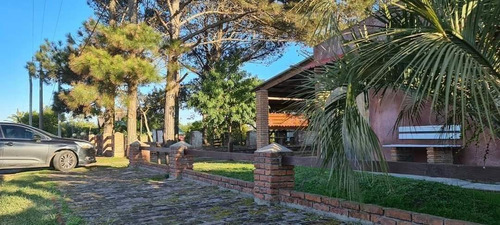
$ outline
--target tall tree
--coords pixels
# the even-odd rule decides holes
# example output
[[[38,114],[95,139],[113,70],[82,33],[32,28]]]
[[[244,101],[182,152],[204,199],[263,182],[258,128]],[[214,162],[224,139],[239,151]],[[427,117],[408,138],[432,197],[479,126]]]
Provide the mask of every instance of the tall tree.
[[[193,92],[188,99],[188,106],[192,107],[204,115],[203,123],[207,126],[224,131],[228,133],[228,151],[232,151],[232,134],[234,125],[239,128],[241,125],[252,124],[255,120],[255,93],[251,90],[256,87],[261,81],[254,77],[239,69],[241,63],[235,58],[239,58],[236,54],[233,59],[222,61],[214,65],[214,68],[208,72],[204,79],[200,78],[196,79],[191,84]]]
[[[137,120],[136,116],[137,106],[137,90],[139,85],[158,81],[160,78],[155,67],[151,62],[152,58],[156,53],[160,40],[160,35],[148,26],[144,24],[125,24],[115,27],[100,25],[93,21],[89,21],[88,27],[95,27],[95,29],[91,46],[87,46],[81,53],[70,58],[70,65],[72,70],[80,74],[84,74],[94,80],[93,84],[94,88],[82,85],[81,89],[88,88],[97,92],[89,95],[92,98],[100,98],[104,101],[110,101],[114,102],[114,95],[110,94],[108,98],[102,98],[101,93],[116,93],[116,88],[122,85],[126,85],[127,91],[128,123],[133,123],[133,126],[128,126],[128,142],[130,143],[137,140],[136,132]],[[108,91],[101,91],[107,87],[111,89]]]
[[[280,5],[264,1],[243,0],[233,1],[226,0],[222,1],[194,1],[169,0],[165,1],[147,1],[143,4],[144,8],[145,21],[154,26],[165,35],[166,43],[162,49],[163,54],[167,65],[165,109],[165,117],[164,140],[171,143],[175,138],[179,104],[178,100],[180,88],[180,82],[184,79],[180,75],[180,69],[188,63],[182,62],[187,53],[198,46],[232,41],[237,44],[241,41],[240,36],[237,37],[223,36],[221,32],[213,32],[214,29],[226,29],[223,27],[228,27],[245,26],[249,20],[253,19],[258,22],[259,15],[263,15],[271,13],[278,15]],[[238,30],[249,34],[254,33],[258,34],[260,30],[244,29]],[[247,38],[243,41],[247,42],[255,36],[247,35]]]

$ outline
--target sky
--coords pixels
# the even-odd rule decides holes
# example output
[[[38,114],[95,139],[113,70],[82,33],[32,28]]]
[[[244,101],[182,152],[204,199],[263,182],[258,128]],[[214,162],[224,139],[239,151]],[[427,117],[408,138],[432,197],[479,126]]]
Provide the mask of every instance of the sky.
[[[52,41],[64,40],[67,33],[75,33],[85,20],[93,16],[93,10],[87,5],[86,0],[2,0],[0,7],[0,43],[0,121],[9,121],[8,117],[18,111],[29,111],[29,84],[28,73],[25,68],[26,62],[30,60],[34,53],[46,38]],[[261,79],[266,80],[304,59],[310,49],[301,46],[291,45],[286,50],[281,58],[270,63],[248,63],[244,65],[243,69]],[[56,84],[44,85],[43,101],[45,106],[50,105],[53,101],[52,93],[56,90]],[[192,110],[180,110],[180,123],[192,122],[201,118]],[[33,110],[38,111],[39,105],[38,101],[39,95],[38,80],[33,79]],[[151,90],[151,86],[141,88],[142,93]]]

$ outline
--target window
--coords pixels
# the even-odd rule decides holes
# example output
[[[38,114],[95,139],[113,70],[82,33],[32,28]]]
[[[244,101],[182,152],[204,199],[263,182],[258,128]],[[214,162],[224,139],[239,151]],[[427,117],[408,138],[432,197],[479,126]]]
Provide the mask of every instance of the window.
[[[4,136],[4,138],[23,139],[33,139],[34,134],[33,131],[23,127],[10,125],[1,125]]]

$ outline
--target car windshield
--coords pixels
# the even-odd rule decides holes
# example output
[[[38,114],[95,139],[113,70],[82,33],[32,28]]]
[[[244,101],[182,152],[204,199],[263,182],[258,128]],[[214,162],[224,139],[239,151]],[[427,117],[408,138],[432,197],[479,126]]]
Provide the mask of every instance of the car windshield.
[[[33,127],[29,127],[34,130],[35,130],[35,131],[47,136],[51,138],[55,138],[56,137],[55,135],[40,129]]]

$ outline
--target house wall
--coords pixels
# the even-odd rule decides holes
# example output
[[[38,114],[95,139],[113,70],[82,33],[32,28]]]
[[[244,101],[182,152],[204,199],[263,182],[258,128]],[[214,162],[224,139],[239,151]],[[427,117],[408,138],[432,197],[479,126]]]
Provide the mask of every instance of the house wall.
[[[369,107],[370,113],[369,121],[374,131],[377,135],[382,145],[387,144],[403,144],[407,143],[420,144],[431,144],[437,142],[430,140],[399,140],[397,129],[393,129],[401,108],[404,104],[405,99],[402,91],[385,93],[384,99],[382,99],[380,94],[370,93],[370,103]],[[454,163],[478,166],[500,166],[500,140],[490,141],[490,137],[481,136],[478,143],[472,143],[464,149],[459,151],[454,150]],[[421,114],[420,121],[411,125],[431,125],[442,124],[442,122],[436,120],[435,115],[431,112],[430,107],[425,107]],[[413,151],[415,161],[421,161],[425,162],[426,152],[425,148],[420,148]],[[383,148],[384,155],[387,160],[391,159],[389,148]],[[400,125],[410,125],[408,122],[404,122]],[[470,137],[470,131],[465,135]],[[461,140],[456,144],[462,144]],[[489,150],[486,149],[489,142]]]

